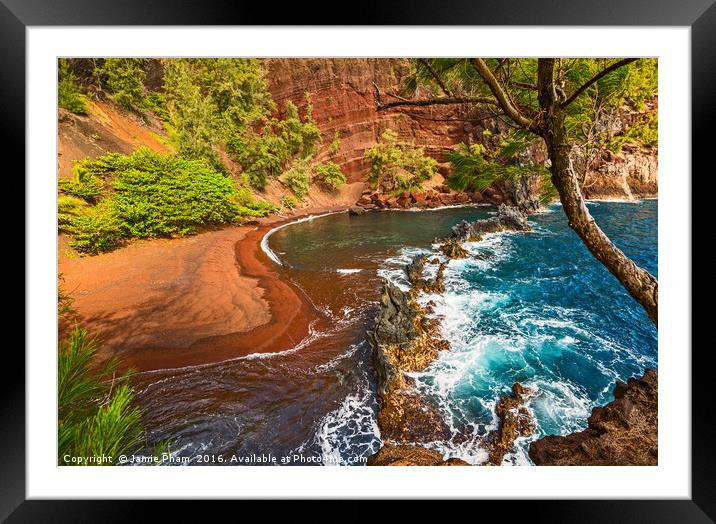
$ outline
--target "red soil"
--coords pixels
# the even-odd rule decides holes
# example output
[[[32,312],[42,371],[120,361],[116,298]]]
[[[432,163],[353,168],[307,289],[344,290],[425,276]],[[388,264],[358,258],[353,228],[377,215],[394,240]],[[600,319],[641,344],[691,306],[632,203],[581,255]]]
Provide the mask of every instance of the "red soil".
[[[137,242],[123,249],[97,257],[69,258],[61,256],[58,269],[64,278],[63,287],[74,296],[78,323],[100,338],[103,343],[99,355],[102,360],[115,356],[121,360],[121,367],[145,371],[211,363],[256,353],[281,351],[295,347],[308,333],[310,323],[319,315],[301,289],[281,278],[281,268],[271,262],[259,246],[266,231],[278,224],[275,219],[258,226],[235,226],[182,239]],[[67,321],[60,326],[60,336],[65,335],[71,326]]]

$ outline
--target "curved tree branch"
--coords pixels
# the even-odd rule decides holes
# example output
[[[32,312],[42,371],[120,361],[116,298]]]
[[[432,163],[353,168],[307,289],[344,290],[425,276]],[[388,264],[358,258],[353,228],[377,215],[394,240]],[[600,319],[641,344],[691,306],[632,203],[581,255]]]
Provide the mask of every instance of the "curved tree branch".
[[[439,86],[445,95],[451,98],[453,95],[439,76],[427,59],[423,58],[419,58],[418,61],[421,64],[427,69],[435,81]]]
[[[504,112],[516,123],[520,126],[527,129],[533,130],[534,121],[526,117],[512,104],[505,90],[484,61],[480,58],[473,58],[471,62],[484,81],[488,86]]]
[[[561,108],[565,108],[587,89],[592,85],[605,76],[616,70],[637,60],[637,58],[630,58],[626,59],[623,59],[606,68],[584,84],[579,88],[561,104]]]
[[[401,100],[382,103],[378,97],[376,109],[380,111],[394,107],[405,106],[423,107],[435,105],[468,104],[486,104],[499,106],[498,102],[493,97],[439,97],[439,98],[415,100]]]

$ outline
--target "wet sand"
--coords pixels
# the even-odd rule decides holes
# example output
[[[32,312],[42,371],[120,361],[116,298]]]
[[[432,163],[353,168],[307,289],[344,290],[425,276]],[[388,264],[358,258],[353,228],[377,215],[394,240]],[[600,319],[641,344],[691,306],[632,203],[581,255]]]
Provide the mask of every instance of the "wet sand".
[[[136,242],[123,249],[95,257],[69,258],[61,254],[58,269],[64,276],[63,288],[74,296],[78,323],[101,339],[100,360],[118,356],[122,367],[140,371],[175,368],[212,363],[256,353],[280,352],[294,347],[308,335],[310,324],[321,315],[313,306],[302,290],[285,279],[281,268],[270,261],[259,245],[263,237],[273,227],[299,218],[304,215],[287,218],[270,217],[256,226],[232,226],[181,239]],[[60,337],[64,336],[71,327],[69,322],[60,322]],[[327,210],[312,210],[310,214],[318,214]]]

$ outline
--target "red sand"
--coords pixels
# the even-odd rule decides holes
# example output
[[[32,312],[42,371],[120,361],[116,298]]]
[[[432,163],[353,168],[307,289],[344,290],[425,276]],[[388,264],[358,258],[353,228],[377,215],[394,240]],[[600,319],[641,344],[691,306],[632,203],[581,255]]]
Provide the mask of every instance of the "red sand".
[[[64,277],[63,287],[74,297],[78,323],[102,340],[99,358],[120,357],[122,369],[129,367],[141,371],[179,367],[209,363],[261,352],[279,352],[294,347],[307,335],[310,322],[319,314],[300,289],[280,277],[281,269],[270,261],[260,247],[261,239],[276,223],[274,218],[258,226],[233,226],[182,239],[141,241],[114,252],[94,257],[70,258],[61,255],[58,270]],[[69,325],[60,325],[60,336],[66,335]]]

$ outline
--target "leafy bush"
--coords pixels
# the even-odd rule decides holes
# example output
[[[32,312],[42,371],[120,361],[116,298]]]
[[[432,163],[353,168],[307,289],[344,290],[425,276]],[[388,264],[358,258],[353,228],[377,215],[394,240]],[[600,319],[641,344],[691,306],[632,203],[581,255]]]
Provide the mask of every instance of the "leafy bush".
[[[289,209],[293,209],[297,206],[299,202],[295,197],[291,196],[286,196],[281,199],[281,203],[282,207]]]
[[[453,189],[461,191],[482,192],[496,182],[505,180],[514,183],[524,177],[530,177],[536,175],[542,178],[542,184],[543,192],[540,198],[543,202],[554,196],[554,188],[551,182],[549,169],[537,164],[529,164],[525,165],[514,163],[512,156],[526,146],[521,137],[503,142],[503,146],[499,151],[491,152],[483,145],[479,144],[468,145],[460,144],[453,150],[446,153],[446,157],[452,163],[453,173],[447,180],[447,185]]]
[[[85,95],[81,93],[76,83],[74,74],[69,67],[66,59],[59,59],[58,66],[58,106],[76,114],[88,114],[87,101]]]
[[[433,159],[424,155],[423,149],[408,145],[397,145],[397,134],[388,128],[382,135],[380,142],[376,144],[365,152],[365,158],[372,162],[368,175],[369,179],[377,189],[387,193],[399,191],[420,189],[423,182],[431,178],[437,170],[437,162]]]
[[[74,237],[70,245],[79,251],[93,254],[116,248],[123,240],[131,238],[150,238],[187,235],[195,232],[201,226],[221,224],[235,220],[241,216],[264,216],[275,209],[269,203],[255,201],[246,189],[237,189],[233,181],[201,160],[187,160],[177,156],[165,155],[141,148],[130,155],[112,154],[78,163],[75,168],[77,181],[62,187],[66,192],[68,186],[77,196],[84,195],[86,202],[98,204],[85,208],[80,215],[69,217],[67,228]],[[103,186],[108,183],[112,191],[94,192],[76,190],[87,184],[94,188],[98,180]]]
[[[326,187],[334,190],[346,183],[346,178],[339,166],[333,162],[325,162],[315,166],[316,179],[318,180]]]
[[[218,167],[214,145],[224,143],[247,131],[268,115],[274,106],[260,63],[255,59],[209,58],[181,58],[165,61],[164,86],[170,133],[179,153],[186,158],[207,160]]]
[[[145,447],[145,432],[141,420],[143,412],[134,403],[133,391],[128,382],[128,374],[115,378],[116,361],[110,359],[96,374],[91,371],[98,348],[96,340],[89,337],[86,330],[76,327],[66,340],[60,342],[58,358],[58,465],[78,465],[65,460],[65,456],[76,457],[106,456],[112,459],[101,464],[92,463],[88,465],[116,465],[120,455],[135,453]],[[157,453],[158,449],[151,452]]]
[[[309,190],[311,180],[308,167],[308,162],[303,159],[297,159],[288,170],[279,177],[280,181],[294,192],[298,198],[302,200]]]
[[[241,167],[248,183],[258,189],[264,189],[269,179],[282,173],[288,164],[295,159],[309,160],[316,151],[316,145],[320,137],[320,131],[312,118],[312,109],[309,102],[303,120],[299,114],[298,109],[291,101],[286,104],[286,115],[283,119],[271,118],[266,120],[260,133],[250,130],[245,133],[235,135],[228,140],[228,149],[233,158]]]
[[[128,235],[121,218],[116,213],[112,202],[108,200],[88,209],[84,213],[70,219],[69,223],[65,228],[73,237],[69,244],[73,248],[82,253],[95,254],[111,250],[119,246]]]
[[[334,138],[330,145],[329,144],[328,151],[329,157],[334,158],[340,149],[341,142],[340,139],[340,132],[336,129],[334,133]]]
[[[94,72],[100,84],[108,90],[113,96],[115,101],[126,109],[141,109],[144,104],[144,81],[146,74],[144,68],[147,60],[143,58],[105,58],[101,65],[97,66]]]

